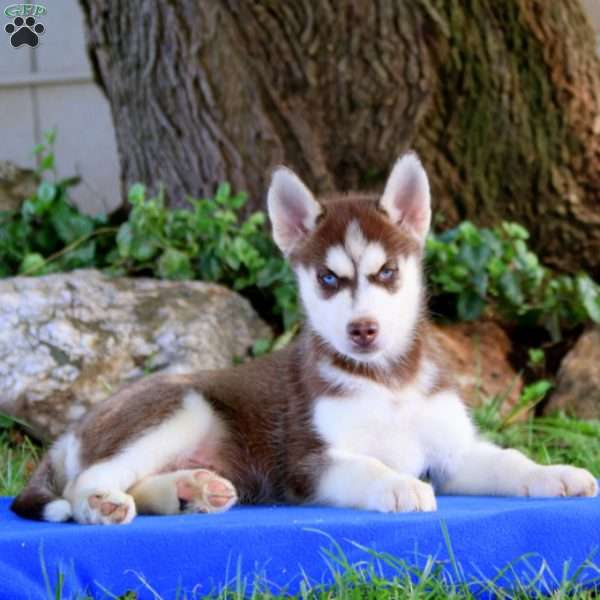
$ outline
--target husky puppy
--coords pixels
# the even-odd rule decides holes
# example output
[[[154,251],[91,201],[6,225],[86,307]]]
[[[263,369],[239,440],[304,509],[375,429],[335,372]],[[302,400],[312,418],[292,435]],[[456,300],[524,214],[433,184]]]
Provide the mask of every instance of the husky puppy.
[[[358,194],[318,201],[292,171],[281,167],[274,173],[268,194],[268,207],[275,240],[295,271],[306,316],[305,330],[296,342],[279,352],[229,369],[185,375],[156,374],[127,386],[93,410],[53,444],[23,492],[13,501],[12,510],[27,518],[57,521],[72,519],[83,524],[126,524],[139,513],[169,514],[224,511],[238,501],[249,503],[274,502],[313,503],[386,512],[436,510],[436,493],[523,496],[596,496],[598,484],[589,471],[565,465],[540,466],[516,450],[499,448],[479,437],[429,334],[422,269],[423,247],[430,223],[430,191],[426,173],[414,153],[399,158],[380,197]]]

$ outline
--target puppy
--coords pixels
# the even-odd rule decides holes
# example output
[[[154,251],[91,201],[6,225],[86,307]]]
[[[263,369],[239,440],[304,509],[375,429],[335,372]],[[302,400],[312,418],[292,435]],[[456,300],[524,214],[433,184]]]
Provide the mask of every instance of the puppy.
[[[72,519],[83,524],[126,524],[139,513],[164,514],[224,511],[238,501],[249,503],[277,502],[314,503],[387,512],[436,510],[436,494],[473,494],[523,496],[596,496],[598,484],[589,471],[565,465],[540,466],[516,450],[499,448],[479,437],[430,334],[426,311],[422,264],[424,243],[430,224],[430,190],[426,174],[415,153],[399,158],[380,197],[358,193],[318,201],[294,173],[284,167],[275,171],[268,194],[268,206],[275,241],[294,269],[306,317],[304,331],[295,342],[283,350],[236,367],[187,375],[155,374],[126,387],[99,405],[53,444],[23,492],[13,501],[12,510],[27,518],[57,521]]]

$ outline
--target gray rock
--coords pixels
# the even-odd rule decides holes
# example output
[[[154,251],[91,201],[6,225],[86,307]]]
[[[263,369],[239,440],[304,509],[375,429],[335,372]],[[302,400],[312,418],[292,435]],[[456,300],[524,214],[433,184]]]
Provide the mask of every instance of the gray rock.
[[[600,419],[600,326],[596,325],[583,333],[569,353],[564,357],[558,373],[556,387],[543,411],[547,414],[561,410],[572,416],[588,419]]]
[[[0,410],[27,421],[42,437],[53,438],[84,413],[91,405],[104,399],[123,384],[150,372],[166,370],[182,372],[230,366],[236,356],[243,356],[256,338],[271,336],[270,330],[257,316],[247,301],[228,289],[209,283],[187,281],[179,282],[144,279],[110,278],[92,269],[35,278],[22,277],[0,280]]]

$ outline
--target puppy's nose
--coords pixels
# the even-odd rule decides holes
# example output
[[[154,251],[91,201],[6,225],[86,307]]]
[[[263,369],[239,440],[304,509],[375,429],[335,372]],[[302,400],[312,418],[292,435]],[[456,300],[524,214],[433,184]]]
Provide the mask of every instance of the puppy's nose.
[[[347,329],[348,334],[352,341],[359,346],[366,348],[373,343],[377,336],[379,327],[376,321],[369,319],[361,319],[359,320],[353,321],[348,324]]]

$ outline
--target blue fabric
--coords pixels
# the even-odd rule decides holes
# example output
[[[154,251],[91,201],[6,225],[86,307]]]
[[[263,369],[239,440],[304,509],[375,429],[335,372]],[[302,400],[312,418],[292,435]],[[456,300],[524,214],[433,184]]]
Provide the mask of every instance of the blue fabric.
[[[521,578],[527,578],[545,559],[549,569],[560,581],[566,561],[571,575],[600,547],[600,499],[533,499],[462,497],[441,497],[437,513],[383,514],[353,510],[312,507],[238,507],[221,515],[191,515],[172,517],[138,517],[131,525],[110,527],[39,523],[22,520],[8,511],[9,499],[0,499],[0,598],[48,598],[45,571],[52,590],[56,586],[58,570],[65,576],[65,597],[84,589],[95,597],[103,597],[103,589],[117,595],[127,590],[139,591],[141,598],[153,597],[143,580],[165,599],[175,598],[183,590],[201,595],[214,591],[241,576],[251,583],[256,572],[263,575],[274,591],[282,587],[295,591],[304,577],[312,584],[333,580],[327,553],[337,542],[350,564],[373,559],[362,546],[406,560],[410,564],[423,565],[429,555],[439,559],[454,581],[462,577],[466,580],[496,577],[498,570],[523,555],[534,555],[518,563],[513,570]],[[590,585],[598,573],[591,565],[583,570],[578,579]],[[459,575],[449,560],[449,548],[453,551]],[[390,566],[380,566],[388,576],[393,570]],[[546,577],[547,584],[556,587],[558,582]],[[510,586],[510,575],[501,582]]]

